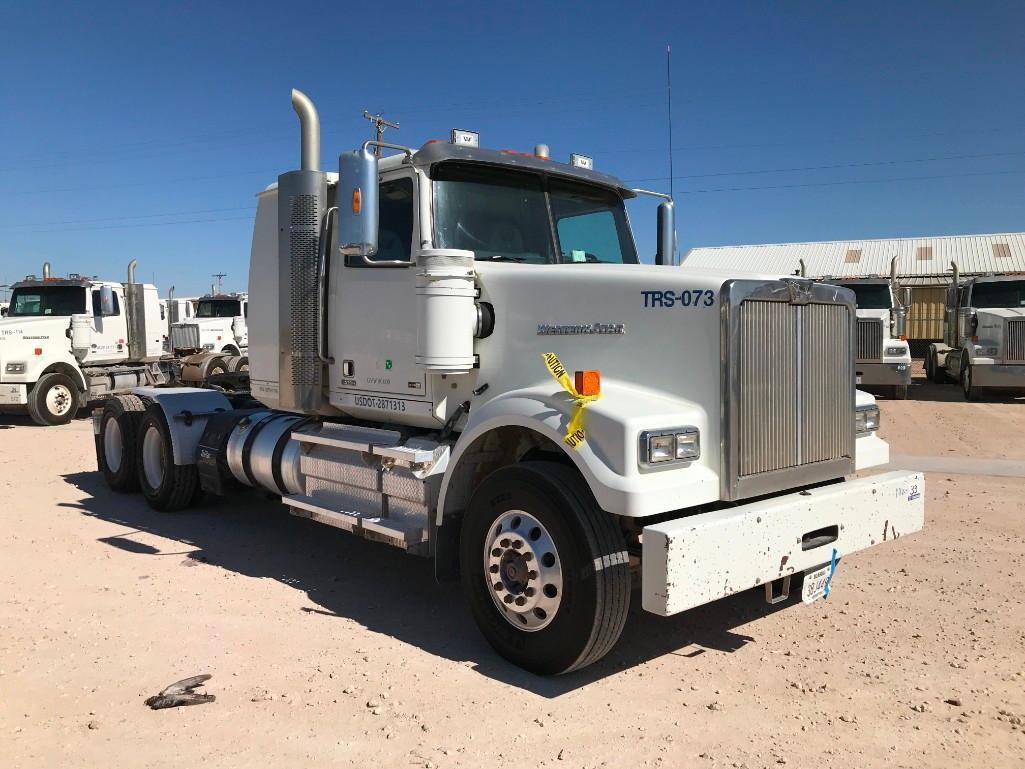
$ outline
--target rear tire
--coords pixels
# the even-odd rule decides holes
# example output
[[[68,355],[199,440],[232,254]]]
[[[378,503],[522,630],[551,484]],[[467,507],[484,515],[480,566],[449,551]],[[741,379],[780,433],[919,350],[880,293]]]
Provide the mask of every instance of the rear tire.
[[[74,381],[67,375],[55,371],[41,377],[28,395],[27,404],[29,415],[36,424],[43,426],[53,426],[67,424],[72,420],[79,410],[79,390]]]
[[[540,675],[563,674],[586,666],[602,658],[616,643],[624,627],[630,600],[631,580],[625,542],[613,517],[600,508],[575,468],[549,462],[525,462],[492,472],[474,491],[462,524],[460,543],[461,580],[476,623],[495,651],[515,664]]]
[[[137,449],[139,429],[146,409],[145,403],[136,395],[117,395],[104,403],[100,420],[100,431],[95,440],[98,467],[110,488],[117,491],[133,491],[138,490]]]
[[[170,433],[162,408],[154,404],[147,409],[139,428],[137,447],[137,476],[140,489],[151,508],[165,513],[184,509],[197,499],[200,490],[198,472],[196,465],[175,465]]]

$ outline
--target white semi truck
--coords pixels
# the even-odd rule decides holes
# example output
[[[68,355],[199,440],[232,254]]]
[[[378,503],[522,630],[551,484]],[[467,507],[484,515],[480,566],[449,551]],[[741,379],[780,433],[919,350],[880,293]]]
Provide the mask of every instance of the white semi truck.
[[[906,314],[909,303],[907,293],[896,284],[896,256],[891,264],[891,275],[889,279],[883,277],[845,278],[823,277],[824,282],[850,289],[856,296],[857,316],[855,348],[855,375],[857,384],[872,387],[885,387],[893,398],[906,400],[912,377],[910,350],[906,335]]]
[[[248,295],[244,293],[210,294],[192,300],[193,315],[188,319],[180,317],[170,325],[170,343],[173,350],[193,350],[197,352],[219,352],[232,356],[245,356],[248,348]]]
[[[172,286],[168,293],[168,297],[161,301],[162,320],[166,323],[164,345],[165,351],[171,351],[171,325],[190,320],[193,316],[195,304],[199,297],[174,297],[175,286]]]
[[[903,471],[849,479],[856,471],[888,462],[888,445],[877,436],[880,415],[871,395],[856,391],[853,372],[854,294],[807,280],[769,276],[750,278],[640,264],[623,202],[639,194],[580,156],[556,163],[541,144],[533,154],[483,149],[469,131],[413,149],[371,141],[340,156],[338,175],[319,170],[319,121],[311,100],[295,90],[291,99],[302,127],[301,169],[284,173],[258,196],[250,266],[252,400],[196,389],[141,387],[94,412],[97,463],[112,489],[139,489],[157,511],[185,508],[203,491],[230,496],[250,487],[279,495],[287,512],[433,559],[439,581],[459,579],[479,628],[500,655],[534,672],[551,675],[581,668],[608,653],[623,629],[635,584],[643,609],[665,616],[756,587],[777,603],[793,589],[809,602],[827,593],[838,559],[923,527],[923,477]],[[670,265],[675,249],[672,202],[659,205],[658,265]],[[398,152],[378,161],[374,146]]]
[[[126,282],[100,280],[72,273],[67,278],[50,276],[48,263],[44,264],[42,278],[32,276],[12,285],[10,312],[0,321],[0,410],[26,410],[38,425],[56,425],[66,423],[91,400],[128,392],[138,385],[160,386],[181,382],[200,384],[215,374],[224,374],[239,368],[228,355],[194,354],[194,350],[164,352],[165,321],[161,319],[161,306],[155,285],[134,282],[135,259],[131,261]]]
[[[1018,273],[985,275],[961,279],[957,263],[951,262],[953,277],[946,293],[944,319],[944,341],[929,346],[926,361],[927,378],[936,383],[959,382],[966,400],[975,400],[982,390],[990,388],[1025,389],[1025,275]]]

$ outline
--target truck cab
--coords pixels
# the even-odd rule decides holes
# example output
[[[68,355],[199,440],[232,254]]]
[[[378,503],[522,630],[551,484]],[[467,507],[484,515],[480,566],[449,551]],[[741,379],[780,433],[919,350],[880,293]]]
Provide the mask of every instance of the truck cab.
[[[31,276],[13,285],[9,312],[0,322],[0,405],[25,408],[39,424],[57,424],[70,420],[76,411],[97,393],[93,375],[131,362],[142,363],[156,361],[161,355],[159,306],[155,286],[99,280],[74,274],[65,278],[48,276],[48,264],[41,279]]]
[[[905,327],[907,302],[898,302],[899,292],[892,280],[884,278],[837,278],[823,278],[828,283],[849,289],[855,293],[857,309],[855,364],[856,383],[861,386],[886,388],[891,397],[905,400],[912,377],[910,349],[906,338]]]
[[[215,391],[136,388],[137,410],[111,406],[95,414],[98,462],[113,489],[134,483],[158,511],[186,508],[201,490],[226,496],[250,486],[279,495],[287,512],[432,559],[440,582],[460,581],[478,627],[500,655],[536,673],[557,674],[585,667],[609,652],[623,629],[635,584],[645,610],[666,616],[755,587],[776,603],[798,588],[807,602],[823,596],[840,558],[923,526],[923,478],[903,471],[853,479],[855,472],[889,461],[874,398],[854,387],[854,292],[793,277],[668,268],[676,249],[671,200],[595,170],[585,155],[556,162],[542,144],[532,152],[487,149],[467,130],[414,149],[372,141],[338,156],[338,173],[321,171],[319,119],[309,98],[295,90],[291,100],[301,122],[300,167],[258,193],[250,265],[250,378],[255,404]],[[658,264],[640,263],[624,202],[643,193],[662,198],[657,222]],[[114,464],[139,468],[132,480],[110,471],[105,435],[137,435],[135,446],[120,442]],[[375,148],[397,153],[378,160]]]
[[[952,263],[953,279],[946,292],[944,318],[944,341],[930,346],[926,359],[927,376],[936,383],[959,382],[966,400],[976,399],[982,391],[991,388],[1019,390],[1025,388],[1025,274],[992,274],[961,279],[956,263]]]
[[[176,299],[180,304],[174,308],[177,314],[176,319],[170,321],[170,349],[176,352],[214,352],[237,356],[246,354],[248,346],[248,325],[249,299],[246,293],[208,294],[195,299]]]

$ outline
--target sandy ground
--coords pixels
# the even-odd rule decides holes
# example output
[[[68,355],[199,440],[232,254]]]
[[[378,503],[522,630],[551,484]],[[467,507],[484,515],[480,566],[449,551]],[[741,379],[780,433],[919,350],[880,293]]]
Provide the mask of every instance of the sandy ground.
[[[1025,477],[928,473],[926,531],[845,559],[837,573],[830,600],[770,611],[758,593],[748,593],[666,620],[635,610],[620,644],[606,660],[576,675],[543,680],[511,667],[491,652],[478,634],[455,588],[435,585],[430,563],[284,514],[278,504],[255,496],[175,515],[152,513],[139,497],[112,495],[95,471],[90,423],[82,418],[63,428],[36,428],[23,419],[0,416],[0,518],[5,540],[0,556],[0,767],[281,767],[305,766],[802,767],[1009,767],[1025,765]],[[1025,459],[1025,402],[1008,399],[967,405],[954,388],[915,384],[916,401],[880,403],[895,455]],[[208,672],[215,704],[151,712],[142,701],[174,680]]]

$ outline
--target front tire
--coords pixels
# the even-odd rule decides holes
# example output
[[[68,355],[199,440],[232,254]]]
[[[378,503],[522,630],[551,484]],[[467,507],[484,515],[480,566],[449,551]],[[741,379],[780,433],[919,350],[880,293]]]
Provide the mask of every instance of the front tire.
[[[165,513],[185,509],[195,500],[199,492],[198,470],[195,465],[175,465],[170,432],[162,410],[154,404],[148,408],[139,428],[137,474],[140,489],[151,508]]]
[[[962,361],[961,372],[961,382],[963,395],[966,401],[972,401],[977,400],[978,394],[978,389],[974,384],[974,374],[972,364],[966,359]]]
[[[613,517],[598,506],[586,484],[574,468],[550,462],[525,462],[492,472],[475,490],[463,520],[460,542],[460,560],[463,589],[478,627],[496,651],[514,664],[541,675],[563,674],[586,666],[604,657],[617,641],[624,626],[630,599],[631,579],[625,543]]]
[[[136,395],[120,395],[109,399],[104,403],[100,421],[100,431],[96,438],[96,449],[98,466],[110,488],[117,491],[134,491],[138,489],[137,448],[139,431],[146,407],[144,402]]]
[[[935,348],[929,348],[926,358],[926,374],[928,379],[935,384],[944,384],[946,381],[946,375],[943,369],[939,366],[938,355]]]
[[[77,413],[79,408],[79,391],[74,381],[67,375],[55,371],[41,377],[28,396],[27,408],[30,416],[35,423],[42,426],[55,426],[69,423]]]

